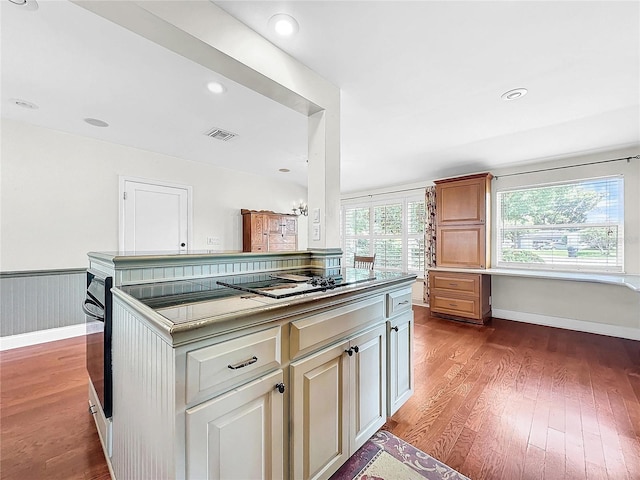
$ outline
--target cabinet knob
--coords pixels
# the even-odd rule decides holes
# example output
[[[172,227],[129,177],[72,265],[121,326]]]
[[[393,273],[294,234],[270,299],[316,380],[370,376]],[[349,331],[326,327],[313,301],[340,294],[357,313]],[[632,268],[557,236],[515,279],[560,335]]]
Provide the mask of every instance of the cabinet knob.
[[[187,246],[186,245],[186,243],[182,242],[180,246],[183,247]]]
[[[275,388],[279,391],[277,392],[281,393],[281,394],[285,392],[285,384],[283,383],[279,383],[275,385]]]
[[[398,330],[398,326],[393,326],[395,327],[391,327],[391,330],[395,330],[393,331],[398,332],[399,328]]]
[[[353,348],[349,348],[349,349],[344,351],[350,356],[354,355],[353,354]]]
[[[358,353],[359,352],[359,348],[358,346],[354,346],[353,349],[355,353]]]

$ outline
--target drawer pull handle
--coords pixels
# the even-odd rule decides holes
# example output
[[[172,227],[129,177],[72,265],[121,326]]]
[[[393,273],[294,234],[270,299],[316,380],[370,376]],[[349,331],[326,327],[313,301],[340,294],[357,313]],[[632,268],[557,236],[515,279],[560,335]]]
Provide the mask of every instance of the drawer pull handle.
[[[395,327],[391,327],[391,330],[395,330],[393,331],[398,332],[399,328],[398,330],[398,326],[393,326]]]
[[[258,358],[254,355],[251,359],[238,363],[234,365],[228,364],[228,368],[233,370],[242,368],[257,362]]]
[[[404,301],[398,303],[398,307],[400,305],[404,305],[409,303],[409,301],[408,300],[404,300]]]
[[[453,307],[457,307],[457,304],[453,303],[449,303],[449,306]]]
[[[449,286],[453,287],[457,287],[459,285],[456,283],[449,283]]]
[[[284,393],[285,391],[285,384],[283,383],[277,383],[275,387],[278,391],[280,393]]]

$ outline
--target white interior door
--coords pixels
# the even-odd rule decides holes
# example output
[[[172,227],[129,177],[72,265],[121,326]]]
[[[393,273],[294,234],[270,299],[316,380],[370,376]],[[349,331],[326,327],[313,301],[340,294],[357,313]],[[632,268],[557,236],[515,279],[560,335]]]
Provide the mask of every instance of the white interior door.
[[[121,182],[121,221],[120,250],[129,251],[174,251],[185,250],[189,249],[190,233],[190,221],[191,187],[163,184],[145,181],[123,178]]]

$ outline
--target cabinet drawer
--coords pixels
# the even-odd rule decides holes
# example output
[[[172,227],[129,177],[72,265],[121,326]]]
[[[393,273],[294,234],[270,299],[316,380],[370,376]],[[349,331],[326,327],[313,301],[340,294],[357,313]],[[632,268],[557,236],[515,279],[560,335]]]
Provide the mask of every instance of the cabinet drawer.
[[[453,291],[478,296],[480,285],[480,275],[472,274],[466,274],[442,272],[430,272],[430,288],[435,289]]]
[[[279,366],[281,362],[281,327],[277,326],[269,329],[196,350],[187,353],[186,368],[186,403],[221,392]]]
[[[278,234],[274,235],[269,235],[269,243],[272,244],[295,244],[297,239],[295,235],[283,235],[285,236]]]
[[[412,293],[410,289],[405,289],[394,292],[387,293],[387,317],[391,317],[398,314],[411,309],[412,305]]]
[[[360,301],[352,304],[337,308],[299,320],[291,322],[290,339],[290,355],[292,359],[320,348],[330,341],[344,338],[348,334],[356,332],[376,323],[384,321],[384,303],[382,295],[374,298]]]
[[[480,319],[480,305],[479,298],[448,295],[446,292],[439,291],[434,289],[431,294],[430,303],[430,307],[432,312],[447,314],[468,318]]]

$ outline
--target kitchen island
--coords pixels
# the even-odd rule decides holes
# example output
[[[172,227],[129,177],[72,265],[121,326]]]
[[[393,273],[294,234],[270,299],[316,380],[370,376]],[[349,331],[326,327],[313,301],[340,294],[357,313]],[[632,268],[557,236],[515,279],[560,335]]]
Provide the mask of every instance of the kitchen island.
[[[266,257],[252,263],[266,268],[246,269],[235,274],[186,276],[122,285],[113,289],[113,400],[111,468],[116,478],[329,478],[409,397],[413,392],[411,286],[416,276],[398,273],[374,272],[330,266],[337,284],[313,286],[301,283],[310,273],[327,273],[326,265],[307,261],[283,269]],[[262,285],[266,278],[280,277],[284,274],[295,285],[269,284],[269,296],[221,285]],[[313,258],[309,252],[299,252],[294,258]],[[304,290],[288,297],[282,289]]]

